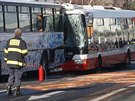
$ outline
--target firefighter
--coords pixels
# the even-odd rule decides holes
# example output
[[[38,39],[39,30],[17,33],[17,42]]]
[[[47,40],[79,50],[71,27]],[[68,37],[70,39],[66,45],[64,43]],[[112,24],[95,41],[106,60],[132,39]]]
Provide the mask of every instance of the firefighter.
[[[9,76],[8,78],[7,91],[7,95],[12,95],[12,86],[16,87],[15,88],[15,94],[16,96],[20,95],[20,91],[21,79],[23,72],[22,66],[23,67],[25,66],[25,62],[24,60],[25,56],[29,53],[28,52],[27,48],[26,43],[21,37],[22,33],[21,34],[21,29],[17,28],[14,33],[15,35],[14,37],[8,40],[6,46],[4,50],[4,59],[7,65],[8,69]]]

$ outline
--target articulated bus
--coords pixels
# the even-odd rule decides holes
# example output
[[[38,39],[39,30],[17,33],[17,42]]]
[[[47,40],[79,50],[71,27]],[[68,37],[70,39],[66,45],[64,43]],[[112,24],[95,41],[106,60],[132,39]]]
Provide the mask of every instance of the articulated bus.
[[[127,65],[131,60],[135,60],[135,46],[134,42],[135,38],[135,11],[118,9],[115,10],[111,9],[95,8],[88,6],[80,6],[69,4],[62,4],[65,8],[64,34],[65,56],[65,63],[60,66],[61,67],[63,71],[82,70],[88,70],[96,68],[98,68],[97,70],[102,67],[111,65],[124,66],[122,67],[127,66]]]
[[[1,66],[0,64],[1,75],[5,75],[9,72],[7,72],[7,67],[3,59],[4,48],[8,39],[14,36],[14,30],[17,28],[21,28],[22,32],[23,32],[22,37],[25,41],[26,41],[29,52],[25,60],[26,62],[26,66],[23,71],[33,71],[38,70],[39,66],[43,65],[42,66],[48,69],[45,70],[47,71],[50,69],[54,69],[59,65],[64,62],[64,50],[60,48],[58,48],[64,44],[63,29],[63,22],[61,10],[62,6],[58,4],[45,2],[30,2],[14,0],[13,1],[9,0],[0,0],[0,60]]]

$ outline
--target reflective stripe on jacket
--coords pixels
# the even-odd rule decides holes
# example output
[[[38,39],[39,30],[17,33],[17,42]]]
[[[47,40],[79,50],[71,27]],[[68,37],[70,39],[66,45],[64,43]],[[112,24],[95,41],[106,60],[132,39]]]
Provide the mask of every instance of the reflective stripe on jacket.
[[[16,37],[9,39],[7,42],[6,48],[4,50],[4,59],[7,63],[8,66],[12,68],[19,68],[24,66],[25,62],[24,61],[24,57],[26,56],[28,52],[26,44],[26,42],[24,40],[23,41],[21,37],[16,36]]]

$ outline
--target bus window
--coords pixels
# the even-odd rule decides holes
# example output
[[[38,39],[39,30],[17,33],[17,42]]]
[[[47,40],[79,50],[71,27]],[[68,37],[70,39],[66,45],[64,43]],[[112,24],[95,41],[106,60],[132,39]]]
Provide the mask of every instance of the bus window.
[[[59,32],[63,31],[64,27],[63,28],[63,23],[62,16],[58,14],[53,15],[55,16],[49,14],[47,16],[46,14],[43,18],[43,28],[45,32],[53,32],[51,31]]]
[[[15,13],[5,13],[5,17],[6,23],[5,21],[6,27],[6,31],[14,31],[15,28],[17,28],[17,17]]]
[[[128,22],[126,18],[123,18],[122,25],[123,25],[123,29],[126,30],[128,29]]]
[[[99,26],[103,26],[104,24],[104,19],[100,18],[98,19],[97,20],[97,25]]]
[[[44,31],[46,32],[50,32],[54,31],[54,27],[53,24],[54,26],[53,21],[53,15],[47,15],[45,16],[44,17]]]
[[[19,12],[19,24],[20,26],[19,27],[24,31],[30,31],[30,16],[29,7],[20,7]]]
[[[116,20],[117,19],[113,18],[108,19],[111,21],[109,21],[110,25],[116,25]]]
[[[19,14],[19,20],[20,28],[24,31],[30,31],[30,14],[25,14],[21,13],[23,14]]]
[[[37,14],[41,13],[41,8],[35,7],[32,8],[32,13],[39,13]]]
[[[92,13],[88,13],[87,15],[86,13],[86,22],[87,26],[90,26],[90,28],[93,24],[93,14]]]
[[[2,5],[0,5],[0,12],[4,12],[2,10]]]
[[[3,30],[3,16],[1,12],[0,13],[0,32],[4,31]]]
[[[42,24],[43,20],[42,22],[43,18],[42,14],[43,16],[42,12],[42,8],[36,7],[32,7],[32,31],[43,31]]]
[[[58,32],[63,32],[63,28],[64,30],[63,25],[62,16],[60,15],[55,15],[55,31]]]
[[[37,14],[32,13],[32,31],[38,31],[37,28],[36,23],[37,25]]]
[[[3,15],[2,10],[2,6],[0,4],[0,32],[3,32]]]

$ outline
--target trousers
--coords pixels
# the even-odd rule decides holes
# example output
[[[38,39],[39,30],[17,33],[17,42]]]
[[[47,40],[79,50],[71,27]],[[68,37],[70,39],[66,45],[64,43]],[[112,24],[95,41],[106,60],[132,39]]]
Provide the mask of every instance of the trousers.
[[[23,69],[21,68],[8,68],[9,77],[8,78],[8,86],[11,86],[20,87],[21,83],[22,73],[23,75]]]

